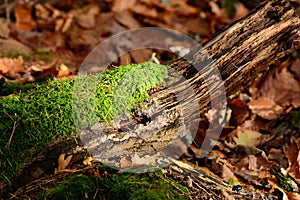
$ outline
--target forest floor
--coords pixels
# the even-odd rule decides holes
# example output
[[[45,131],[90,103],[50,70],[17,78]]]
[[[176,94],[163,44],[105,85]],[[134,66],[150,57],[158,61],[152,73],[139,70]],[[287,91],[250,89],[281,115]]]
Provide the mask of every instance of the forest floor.
[[[143,1],[129,0],[47,1],[10,2],[0,4],[1,25],[0,32],[0,150],[1,159],[0,199],[22,199],[26,198],[51,199],[199,199],[200,189],[195,186],[191,177],[185,177],[178,174],[170,174],[167,169],[152,169],[147,173],[121,173],[98,161],[85,149],[77,136],[71,107],[73,83],[81,64],[92,49],[100,43],[121,32],[149,26],[172,29],[188,36],[201,44],[225,26],[247,15],[252,8],[235,0],[178,1],[168,0]],[[300,53],[297,51],[287,57],[280,65],[272,66],[266,75],[257,79],[248,89],[228,98],[227,121],[214,148],[204,157],[199,157],[201,144],[209,123],[209,116],[202,118],[198,128],[198,135],[179,159],[207,173],[232,186],[232,190],[237,193],[246,189],[263,195],[253,199],[299,199],[300,167],[299,157],[300,149]],[[169,51],[145,48],[124,54],[114,61],[107,70],[113,76],[106,75],[107,84],[113,85],[120,73],[132,69],[129,64],[156,61],[163,65],[172,63],[179,56]],[[154,67],[152,71],[158,70],[158,82],[151,82],[147,90],[161,84],[160,78],[164,77],[164,69]],[[117,48],[106,52],[118,55],[123,51]],[[166,45],[172,44],[173,40],[165,40]],[[145,74],[145,80],[152,74]],[[121,46],[132,45],[124,42]],[[10,8],[9,12],[2,8]],[[228,199],[234,199],[229,194]],[[295,6],[300,2],[294,1]]]

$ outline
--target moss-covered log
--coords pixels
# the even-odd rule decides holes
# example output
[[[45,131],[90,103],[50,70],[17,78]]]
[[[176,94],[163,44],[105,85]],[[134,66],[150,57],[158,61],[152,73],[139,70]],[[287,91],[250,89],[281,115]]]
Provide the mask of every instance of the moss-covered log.
[[[171,86],[163,90],[156,92],[150,96],[150,114],[151,122],[142,127],[137,127],[133,130],[123,131],[116,134],[116,131],[112,132],[107,128],[104,144],[96,145],[99,152],[107,152],[105,142],[110,142],[116,147],[125,151],[147,153],[158,150],[164,153],[171,153],[163,150],[175,140],[181,138],[182,134],[176,134],[179,130],[184,135],[190,123],[208,110],[211,102],[225,101],[223,94],[215,93],[211,96],[208,90],[209,86],[211,91],[218,91],[221,87],[220,83],[224,84],[227,97],[248,86],[262,73],[267,71],[269,67],[280,62],[288,54],[299,48],[300,44],[300,21],[287,1],[283,0],[271,0],[261,4],[244,18],[225,28],[200,48],[195,49],[184,58],[172,64],[171,68],[181,74],[186,80],[180,80],[173,82]],[[28,91],[6,97],[1,99],[0,116],[4,126],[1,123],[1,166],[1,181],[9,185],[17,175],[19,165],[27,157],[40,148],[42,143],[48,141],[56,135],[73,134],[75,129],[73,122],[71,104],[71,93],[72,81],[64,79]],[[222,198],[222,191],[226,190],[227,194],[233,194],[229,186],[214,179],[209,176],[202,175],[209,178],[201,179],[204,184],[200,187],[205,188],[206,179],[208,184],[207,188],[208,192],[213,184],[214,193],[208,198]],[[82,140],[86,140],[85,135],[94,134],[95,128],[81,131]],[[186,93],[191,87],[195,95],[190,96]],[[116,159],[116,165],[121,160],[123,155],[119,154]],[[220,72],[220,76],[214,73],[216,69]],[[121,123],[120,128],[128,126]],[[101,160],[103,155],[97,154]],[[224,109],[221,104],[220,110]],[[182,100],[181,104],[177,100]],[[154,137],[144,137],[149,135]]]
[[[148,125],[128,130],[128,122],[120,125],[121,128],[124,127],[125,133],[116,134],[108,129],[106,133],[101,139],[102,143],[95,145],[96,158],[103,159],[111,159],[111,152],[115,155],[116,163],[121,168],[120,161],[129,152],[147,154],[150,152],[163,152],[163,154],[176,154],[180,155],[182,152],[168,151],[171,149],[169,145],[173,145],[175,141],[185,135],[189,135],[193,130],[192,124],[203,114],[213,107],[218,111],[215,117],[217,122],[213,125],[216,130],[222,128],[222,112],[225,108],[225,98],[249,86],[257,78],[274,65],[279,63],[289,54],[299,48],[300,44],[300,21],[289,2],[284,0],[274,0],[270,1],[265,1],[252,11],[245,17],[225,28],[201,47],[195,49],[183,58],[172,64],[171,68],[177,71],[183,77],[176,80],[167,88],[155,93],[151,97],[151,103],[148,114],[152,120]],[[87,130],[82,133],[83,139],[87,136],[94,135],[97,130]],[[107,152],[107,144],[114,144],[114,148]],[[209,149],[209,139],[206,143],[201,146]],[[114,151],[121,148],[125,152]],[[213,131],[211,137],[216,137]]]

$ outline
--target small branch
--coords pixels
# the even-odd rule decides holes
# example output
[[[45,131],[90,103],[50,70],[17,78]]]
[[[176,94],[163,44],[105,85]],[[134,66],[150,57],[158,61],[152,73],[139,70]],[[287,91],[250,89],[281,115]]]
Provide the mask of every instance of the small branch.
[[[5,147],[5,148],[9,148],[10,145],[15,131],[18,125],[15,120],[14,122],[13,129],[9,139]]]
[[[174,185],[174,184],[163,177],[161,175],[155,174],[156,176],[160,178],[164,181],[172,186],[177,190],[183,194],[183,195],[187,195],[186,192],[185,192],[178,187],[179,186]],[[190,196],[189,199],[192,199]]]

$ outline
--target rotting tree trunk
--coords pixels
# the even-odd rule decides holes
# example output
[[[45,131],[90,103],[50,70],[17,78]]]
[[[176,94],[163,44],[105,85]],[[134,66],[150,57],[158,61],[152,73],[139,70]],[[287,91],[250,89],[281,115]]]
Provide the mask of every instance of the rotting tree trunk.
[[[224,110],[224,104],[217,104],[223,101],[225,97],[222,91],[223,85],[227,97],[247,87],[262,73],[266,72],[270,66],[277,64],[287,55],[300,47],[300,20],[295,14],[293,9],[286,0],[271,0],[261,4],[244,18],[232,24],[216,35],[203,46],[192,51],[184,58],[172,64],[172,68],[180,74],[180,78],[171,79],[170,84],[166,89],[151,94],[151,104],[149,111],[151,122],[146,126],[136,126],[134,130],[127,129],[117,133],[103,124],[97,124],[89,130],[82,130],[79,136],[97,160],[113,164],[120,168],[125,168],[147,164],[154,164],[161,161],[161,155],[182,154],[175,146],[181,138],[189,133],[193,132],[191,124],[211,108],[211,102],[215,102],[214,108],[218,111]],[[220,199],[225,198],[225,194],[244,199],[243,193],[236,193],[232,191],[230,186],[208,175],[204,172],[191,168],[179,162],[174,162],[171,166],[172,171],[189,175],[199,183],[204,192],[208,191],[206,199]],[[218,119],[223,114],[219,114],[214,130],[220,128],[222,124]],[[128,152],[132,153],[133,159],[128,156]],[[121,123],[121,128],[127,126]],[[154,155],[158,156],[153,159]]]
[[[104,126],[96,126],[91,129],[81,132],[80,137],[87,146],[93,146],[91,150],[97,160],[106,161],[114,157],[117,166],[123,168],[121,161],[129,152],[147,155],[149,152],[167,155],[178,156],[187,149],[178,150],[178,146],[183,140],[186,146],[190,144],[196,132],[193,124],[197,124],[199,117],[210,109],[214,109],[215,113],[209,134],[210,138],[218,138],[223,122],[227,97],[247,87],[260,75],[267,71],[269,67],[280,62],[287,55],[299,48],[300,44],[300,20],[287,0],[273,0],[264,2],[245,17],[227,27],[201,47],[195,49],[183,58],[172,64],[171,68],[179,73],[179,77],[170,79],[168,87],[151,95],[151,103],[147,114],[151,117],[151,122],[145,126],[135,126],[131,124],[132,129],[128,128],[129,121],[120,124],[120,128],[124,130],[116,134]],[[202,150],[209,150],[211,146],[208,139],[202,143]],[[91,138],[100,141],[97,145],[91,143]],[[103,129],[105,134],[98,135]],[[173,72],[169,72],[171,77]]]

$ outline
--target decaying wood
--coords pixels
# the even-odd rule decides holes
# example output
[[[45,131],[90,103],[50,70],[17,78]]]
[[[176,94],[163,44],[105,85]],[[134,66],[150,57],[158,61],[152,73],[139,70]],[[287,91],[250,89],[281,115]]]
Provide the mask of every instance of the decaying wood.
[[[147,115],[151,117],[151,122],[145,126],[133,124],[130,126],[120,123],[122,132],[115,132],[100,125],[95,125],[92,129],[83,131],[80,135],[84,143],[94,147],[91,150],[97,159],[105,161],[114,157],[117,166],[122,168],[131,166],[122,166],[121,160],[130,153],[134,154],[139,153],[138,158],[144,154],[161,155],[179,155],[186,149],[178,149],[183,140],[179,139],[185,136],[185,144],[190,144],[194,136],[193,126],[199,117],[213,107],[216,111],[214,117],[213,130],[219,130],[222,126],[227,97],[247,87],[260,75],[267,71],[270,66],[277,64],[287,55],[300,47],[300,20],[288,2],[284,0],[271,0],[261,4],[244,18],[232,24],[216,35],[202,47],[198,47],[183,58],[172,64],[171,68],[180,74],[173,79],[170,71],[170,78],[168,87],[152,95]],[[212,131],[210,136],[214,138],[214,132]]]

